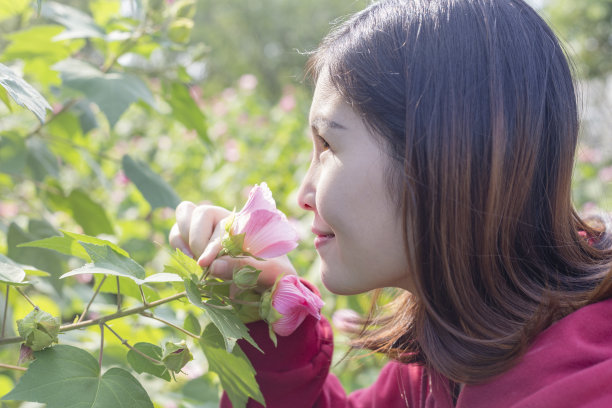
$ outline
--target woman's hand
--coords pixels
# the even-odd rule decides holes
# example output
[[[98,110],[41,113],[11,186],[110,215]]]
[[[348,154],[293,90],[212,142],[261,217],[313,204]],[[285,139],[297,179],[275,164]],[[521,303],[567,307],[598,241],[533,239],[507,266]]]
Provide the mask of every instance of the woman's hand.
[[[221,240],[224,230],[224,222],[231,212],[221,207],[209,205],[202,205],[196,206],[193,202],[183,201],[176,207],[176,223],[172,228],[169,235],[169,244],[197,260],[200,267],[210,267],[210,271],[213,276],[226,280],[231,279],[234,270],[245,265],[250,265],[262,271],[258,281],[258,289],[263,291],[272,286],[280,274],[296,274],[295,270],[286,255],[261,261],[249,257],[241,258],[233,258],[226,256],[215,259],[221,248]]]

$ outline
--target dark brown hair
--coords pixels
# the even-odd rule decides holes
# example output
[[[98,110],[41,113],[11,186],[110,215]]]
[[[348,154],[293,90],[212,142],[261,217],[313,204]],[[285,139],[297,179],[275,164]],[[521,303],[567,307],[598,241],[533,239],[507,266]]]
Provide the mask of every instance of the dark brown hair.
[[[396,199],[403,217],[405,246],[416,293],[402,295],[396,302],[394,313],[377,321],[354,344],[387,353],[401,361],[427,364],[454,382],[477,383],[507,370],[537,334],[556,320],[585,305],[611,296],[612,284],[609,273],[612,265],[611,240],[603,223],[590,225],[578,216],[571,203],[570,186],[579,125],[571,70],[558,40],[543,20],[522,0],[387,0],[375,3],[337,27],[322,42],[309,61],[307,69],[315,81],[323,69],[328,71],[333,84],[380,139],[390,156],[388,171],[389,191]]]

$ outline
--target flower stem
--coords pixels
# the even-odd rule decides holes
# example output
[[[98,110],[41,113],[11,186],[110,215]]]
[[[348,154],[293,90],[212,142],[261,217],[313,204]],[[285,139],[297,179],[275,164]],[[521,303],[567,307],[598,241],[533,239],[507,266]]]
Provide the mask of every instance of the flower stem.
[[[99,372],[101,375],[102,365],[103,354],[104,342],[104,328],[105,324],[104,323],[100,323],[99,325],[101,334],[100,342],[99,361]]]
[[[117,292],[117,311],[118,313],[121,309],[121,305],[122,301],[120,289],[120,283],[119,276],[116,276]]]
[[[77,322],[78,324],[82,321],[84,317],[87,313],[92,303],[99,293],[103,284],[107,277],[107,275],[104,275],[97,287],[95,291],[90,300],[83,311]]]
[[[141,312],[140,314],[143,316],[159,321],[177,330],[178,330],[191,337],[198,340],[201,338],[197,335],[183,328],[163,319],[153,315],[152,313],[148,312]]]
[[[16,287],[16,289],[31,305],[36,309],[38,309],[38,306],[23,292],[20,288]]]
[[[22,371],[27,371],[27,368],[23,367],[15,366],[2,363],[0,363],[0,368]]]
[[[5,301],[3,315],[2,327],[0,336],[2,339],[5,335],[5,330],[7,317],[8,307],[9,293],[10,285],[7,284],[6,287]]]
[[[121,342],[124,345],[129,349],[158,365],[163,365],[163,362],[160,361],[155,359],[154,358],[149,356],[137,349],[132,346],[116,332],[109,326],[105,323],[100,323],[102,324],[112,332]]]
[[[144,306],[148,306],[145,295],[142,288],[142,285],[138,285],[139,289],[142,299],[143,303]]]
[[[67,324],[60,327],[60,332],[65,332],[73,330],[80,329],[101,323],[104,323],[115,319],[124,317],[129,315],[138,314],[146,310],[181,298],[186,296],[185,291],[160,299],[150,303],[146,306],[143,305],[127,309],[91,320],[86,320],[79,323]],[[19,336],[9,337],[0,339],[0,345],[23,342],[25,339]]]

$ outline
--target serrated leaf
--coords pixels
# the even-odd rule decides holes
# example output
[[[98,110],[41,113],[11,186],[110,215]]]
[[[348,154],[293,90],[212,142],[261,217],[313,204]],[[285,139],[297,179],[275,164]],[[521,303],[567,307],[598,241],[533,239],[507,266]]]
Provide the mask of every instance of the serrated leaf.
[[[155,102],[152,94],[144,82],[139,78],[131,74],[114,72],[104,73],[97,68],[82,61],[73,59],[67,59],[54,65],[53,68],[60,71],[63,84],[68,87],[82,92],[88,99],[96,104],[107,118],[112,128],[122,115],[132,103],[141,100],[155,109]]]
[[[100,376],[99,365],[95,358],[84,350],[72,346],[62,345],[57,346],[35,353],[36,359],[20,379],[16,387],[1,399],[46,403],[48,408],[64,408],[68,407],[91,408],[153,408],[153,404],[143,387],[129,372],[119,368],[112,368]]]
[[[170,374],[164,365],[160,365],[155,363],[132,350],[127,352],[127,360],[130,366],[138,373],[146,372],[156,377],[169,381],[171,380]],[[162,359],[162,350],[159,346],[149,343],[143,342],[135,343],[133,347],[150,357],[151,357],[159,361]]]
[[[94,20],[88,15],[75,8],[66,5],[51,1],[46,1],[42,8],[42,16],[58,23],[66,27],[66,31],[54,37],[53,41],[59,41],[67,39],[82,38],[103,38],[105,34],[104,30],[94,22]]]
[[[79,275],[87,273],[96,274],[106,274],[125,277],[129,278],[140,284],[144,283],[145,275],[145,271],[143,267],[131,259],[117,252],[107,245],[97,245],[84,242],[79,242],[87,252],[93,262],[84,266],[63,274],[60,279],[71,276]]]
[[[77,240],[67,236],[59,237],[57,236],[35,241],[19,244],[18,247],[30,247],[50,249],[60,253],[77,257],[89,261],[91,260],[85,249],[81,246]]]
[[[167,268],[169,272],[179,273],[178,274],[185,278],[189,278],[193,275],[197,277],[202,273],[202,269],[197,262],[197,261],[187,255],[177,248],[174,252],[170,252],[174,265],[166,265],[165,268]]]
[[[208,147],[212,147],[212,143],[208,136],[207,121],[206,117],[200,108],[195,102],[191,96],[187,87],[179,83],[173,82],[164,86],[164,92],[166,100],[172,109],[172,117],[182,123],[188,129],[195,130],[201,142]]]
[[[145,162],[135,160],[128,155],[124,155],[122,159],[122,166],[125,174],[135,185],[153,209],[164,207],[175,208],[181,200],[169,184],[153,171],[150,168]]]
[[[158,273],[148,276],[144,279],[144,283],[151,283],[178,282],[182,282],[183,278],[177,274],[164,272],[165,273]]]
[[[211,322],[219,329],[223,336],[226,351],[231,352],[235,345],[237,340],[243,338],[256,348],[261,351],[259,347],[250,335],[247,328],[237,315],[233,309],[229,308],[219,308],[224,307],[221,302],[214,300],[210,300],[206,303],[202,302],[200,294],[196,284],[192,281],[186,278],[185,283],[186,292],[188,300],[193,304],[204,310],[207,314]]]
[[[3,262],[0,259],[0,283],[3,283],[14,286],[20,286],[27,285],[29,282],[24,281],[26,273],[22,268],[16,265],[11,263]]]
[[[249,397],[265,406],[265,402],[255,378],[255,370],[246,356],[239,347],[235,347],[230,354],[224,347],[224,338],[220,331],[213,324],[209,324],[205,329],[199,342],[209,364],[209,370],[217,373],[223,388],[231,401],[234,408],[245,408]]]
[[[43,124],[47,109],[52,110],[52,108],[44,97],[34,88],[5,65],[0,64],[0,84],[7,92],[12,99],[19,105],[31,111],[38,119]]]
[[[121,255],[126,256],[124,257],[129,257],[129,254],[124,250],[110,241],[90,236],[67,231],[65,230],[60,230],[64,235],[69,237],[80,242],[98,245],[103,245],[108,246]]]

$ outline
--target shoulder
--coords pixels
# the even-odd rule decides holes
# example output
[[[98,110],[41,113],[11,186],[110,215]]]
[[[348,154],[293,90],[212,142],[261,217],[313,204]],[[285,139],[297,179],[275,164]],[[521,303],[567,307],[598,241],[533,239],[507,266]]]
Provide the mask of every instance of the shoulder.
[[[612,330],[612,298],[582,308],[560,320],[541,333],[515,367],[486,383],[478,385],[466,386],[463,391],[457,407],[480,407],[495,401],[504,402],[498,407],[547,407],[552,406],[601,408],[612,406]]]

